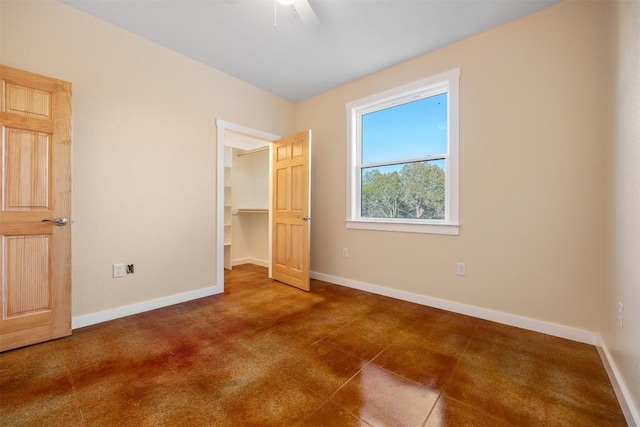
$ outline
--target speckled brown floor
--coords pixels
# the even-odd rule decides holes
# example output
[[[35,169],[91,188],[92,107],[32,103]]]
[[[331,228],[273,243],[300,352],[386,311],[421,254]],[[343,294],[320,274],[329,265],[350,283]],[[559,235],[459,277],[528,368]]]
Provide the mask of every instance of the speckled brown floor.
[[[226,273],[226,293],[76,330],[71,337],[0,354],[0,426],[459,426],[622,426],[626,424],[595,347],[313,280],[310,294],[267,279],[265,268],[247,265]]]

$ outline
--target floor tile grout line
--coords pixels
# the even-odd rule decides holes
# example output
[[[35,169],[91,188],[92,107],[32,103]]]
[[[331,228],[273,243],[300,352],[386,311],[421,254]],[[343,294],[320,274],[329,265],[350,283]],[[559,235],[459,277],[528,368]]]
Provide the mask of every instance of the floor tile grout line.
[[[86,422],[84,412],[82,408],[78,394],[73,376],[73,373],[69,366],[65,356],[63,355],[62,357],[65,368],[67,374],[68,380],[70,383],[73,397],[75,405],[76,405],[76,409],[80,418],[81,426],[86,426]]]
[[[471,342],[473,336],[473,332],[467,342],[464,348],[460,353],[461,354],[456,355],[456,361],[453,368],[451,372],[446,379],[443,380],[443,384],[439,391],[439,395],[438,400],[442,397],[449,397],[446,393],[450,381],[454,378],[463,357]],[[435,403],[432,409],[435,408]],[[427,417],[426,423],[429,417]]]
[[[432,406],[427,414],[427,415],[421,426],[421,427],[425,427],[431,415],[439,403],[441,399],[444,399],[444,397],[441,391],[440,391],[436,400]]]
[[[327,400],[327,402],[332,402],[333,397],[338,394],[341,389],[342,389],[372,363],[388,346],[387,346],[366,363],[355,373],[346,381],[332,393]],[[347,412],[353,416],[364,422],[368,425],[371,424],[364,420],[356,414],[352,413],[349,409],[337,404],[338,403],[333,402],[334,405]],[[339,350],[352,355],[364,361],[364,360],[357,356],[350,353],[328,341],[328,344]]]
[[[470,346],[473,337],[470,337],[468,342],[457,361],[455,366],[452,372],[447,381],[443,386],[442,391],[442,395],[447,398],[457,400],[458,402],[482,412],[484,412],[484,409],[478,406],[476,406],[468,402],[464,402],[454,398],[450,396],[446,393],[448,387],[448,383],[455,375],[459,367],[463,361],[465,355],[469,346]],[[546,423],[547,417],[547,393],[543,393],[542,396],[544,400],[544,410],[545,412],[544,417]],[[510,382],[514,381],[510,377],[503,375],[500,373],[496,373],[495,375]],[[536,394],[538,394],[537,390],[527,385],[520,385],[532,391]],[[508,420],[492,415],[495,417],[508,422]]]
[[[331,394],[330,399],[340,390],[347,384],[352,380],[370,364],[372,360],[367,361],[335,345],[331,342],[327,340],[327,344],[328,344],[335,348],[359,359],[366,363],[361,364],[360,368],[347,380]]]

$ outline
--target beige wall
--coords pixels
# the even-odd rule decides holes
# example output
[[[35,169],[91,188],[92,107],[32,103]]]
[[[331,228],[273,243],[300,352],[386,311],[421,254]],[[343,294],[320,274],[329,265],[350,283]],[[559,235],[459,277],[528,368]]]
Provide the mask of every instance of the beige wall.
[[[284,136],[292,131],[293,104],[222,73],[56,2],[3,2],[1,8],[1,62],[6,65],[73,82],[74,133],[73,166],[73,317],[209,287],[215,285],[216,202],[215,198],[216,118]],[[136,264],[136,274],[120,279],[111,279],[111,264],[120,262]]]
[[[602,293],[602,323],[600,332],[611,359],[624,383],[635,408],[637,420],[640,419],[640,217],[640,1],[635,1],[609,2],[607,26],[607,50],[610,55],[607,59],[608,71],[606,86],[609,97],[608,112],[611,126],[606,140],[608,167],[605,203],[606,209],[606,259]],[[623,328],[618,323],[618,302],[624,303]]]
[[[602,261],[603,123],[602,116],[604,3],[587,2],[563,3],[299,103],[295,110],[295,129],[313,128],[312,270],[320,273],[462,303],[590,331],[598,330]],[[351,230],[345,229],[345,178],[346,174],[345,103],[444,71],[460,66],[460,236],[450,236]],[[467,262],[467,277],[455,276],[455,261]],[[349,247],[349,258],[341,258],[342,247]]]

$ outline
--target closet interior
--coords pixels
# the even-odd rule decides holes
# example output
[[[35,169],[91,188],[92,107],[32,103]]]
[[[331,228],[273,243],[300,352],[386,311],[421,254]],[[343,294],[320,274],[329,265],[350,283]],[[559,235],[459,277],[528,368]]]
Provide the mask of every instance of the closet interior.
[[[224,212],[224,268],[230,270],[236,265],[249,263],[267,267],[269,262],[269,184],[270,142],[250,137],[230,131],[225,131]]]

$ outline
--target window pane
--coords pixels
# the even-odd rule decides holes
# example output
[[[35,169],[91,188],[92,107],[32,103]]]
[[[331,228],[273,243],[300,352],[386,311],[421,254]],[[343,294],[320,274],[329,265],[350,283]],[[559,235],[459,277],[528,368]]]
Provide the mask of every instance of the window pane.
[[[367,114],[362,116],[362,164],[415,158],[436,154],[447,153],[447,93],[437,95]]]
[[[376,218],[408,218],[431,219],[444,219],[445,209],[445,159],[431,161],[415,162],[379,167],[361,168],[361,217]]]

